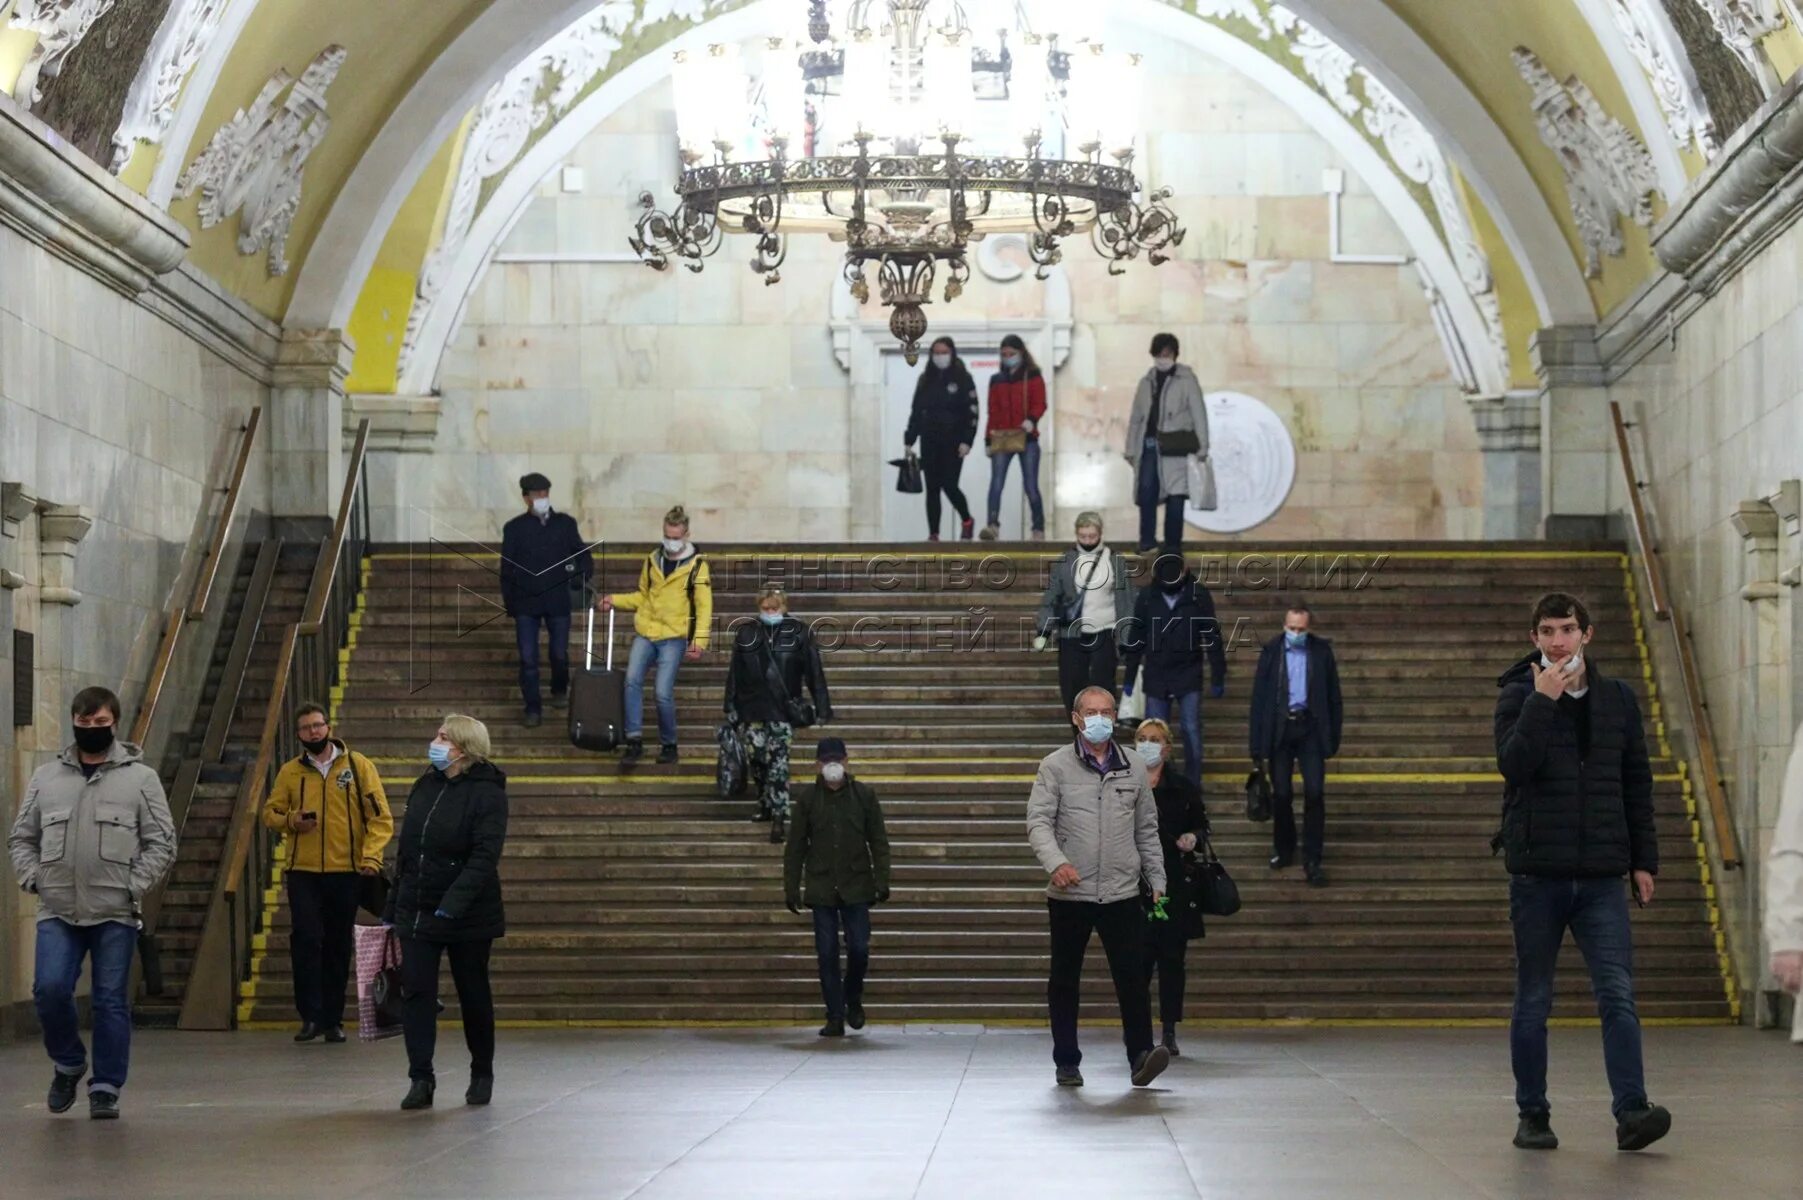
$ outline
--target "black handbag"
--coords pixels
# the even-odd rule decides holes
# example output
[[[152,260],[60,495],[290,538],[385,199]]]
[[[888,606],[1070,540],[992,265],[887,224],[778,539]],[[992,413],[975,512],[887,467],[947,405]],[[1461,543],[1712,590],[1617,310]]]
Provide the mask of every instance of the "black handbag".
[[[924,494],[924,478],[919,458],[910,451],[904,458],[889,461],[889,465],[898,467],[897,492],[905,494]]]
[[[1211,842],[1205,837],[1200,843],[1200,853],[1193,852],[1187,857],[1195,860],[1195,873],[1192,877],[1198,905],[1203,913],[1209,916],[1230,917],[1240,911],[1241,901],[1237,885],[1213,851]],[[1186,859],[1186,875],[1189,861]]]
[[[812,727],[817,722],[817,711],[813,701],[805,699],[798,700],[791,695],[776,665],[773,653],[766,642],[763,649],[765,680],[772,693],[781,703],[791,725],[798,730]]]
[[[1272,790],[1270,781],[1264,770],[1263,760],[1254,760],[1254,766],[1245,783],[1247,820],[1258,823],[1271,820]]]
[[[375,1023],[378,1031],[398,1028],[403,1024],[404,1010],[401,981],[401,954],[399,937],[390,930],[385,948],[383,965],[372,980],[371,993],[375,1008]]]
[[[1162,456],[1186,456],[1198,453],[1201,449],[1201,441],[1199,435],[1193,430],[1160,431],[1157,435],[1158,450]]]

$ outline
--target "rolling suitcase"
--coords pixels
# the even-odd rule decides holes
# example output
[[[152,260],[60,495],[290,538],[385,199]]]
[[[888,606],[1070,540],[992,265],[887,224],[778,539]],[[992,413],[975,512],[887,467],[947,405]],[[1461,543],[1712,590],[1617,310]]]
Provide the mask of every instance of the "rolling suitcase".
[[[622,744],[625,710],[624,673],[612,670],[614,615],[610,610],[608,618],[606,668],[598,670],[593,669],[594,612],[592,606],[588,613],[584,669],[573,673],[570,690],[569,719],[570,742],[578,748],[595,751],[612,751]]]

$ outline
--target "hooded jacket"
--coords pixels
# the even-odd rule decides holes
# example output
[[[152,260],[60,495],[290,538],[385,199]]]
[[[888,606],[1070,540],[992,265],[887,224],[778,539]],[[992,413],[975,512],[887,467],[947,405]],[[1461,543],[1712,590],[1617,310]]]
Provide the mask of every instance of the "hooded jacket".
[[[637,634],[653,641],[683,638],[702,648],[707,648],[713,610],[713,602],[710,571],[699,552],[691,546],[683,558],[672,564],[661,549],[651,552],[642,567],[636,592],[615,594],[611,599],[618,610],[635,613],[634,629]]]
[[[135,913],[144,896],[161,880],[175,859],[176,835],[164,792],[155,771],[143,762],[138,745],[115,740],[107,758],[90,777],[84,777],[76,748],[72,744],[32,774],[7,844],[19,886],[39,896],[39,921],[59,919],[73,925],[89,926],[112,922],[136,925]]]
[[[376,767],[362,755],[348,749],[340,739],[331,740],[338,754],[324,775],[305,754],[282,765],[262,812],[264,826],[289,834],[288,870],[304,872],[342,873],[381,868],[393,831],[393,817]],[[304,835],[295,831],[300,812],[316,813],[317,828]]]
[[[1110,903],[1139,896],[1142,875],[1155,891],[1165,891],[1165,866],[1159,837],[1157,805],[1142,764],[1111,741],[1105,767],[1100,768],[1074,742],[1043,758],[1027,804],[1028,842],[1049,876],[1068,863],[1079,872],[1079,883],[1066,889],[1047,886],[1047,897],[1058,900]]]
[[[780,626],[768,627],[758,620],[737,630],[727,676],[724,710],[744,722],[794,722],[793,707],[802,701],[804,685],[814,700],[817,722],[831,720],[833,713],[818,645],[804,624],[794,617],[786,617]],[[770,674],[773,669],[783,685],[780,694],[771,685]]]
[[[1577,725],[1557,703],[1534,689],[1532,665],[1541,657],[1536,650],[1501,675],[1494,722],[1498,767],[1506,783],[1502,828],[1492,845],[1505,851],[1507,868],[1513,874],[1568,878],[1620,876],[1636,870],[1657,874],[1658,860],[1651,767],[1636,697],[1624,682],[1605,677],[1586,655],[1589,716],[1589,753],[1581,755]]]
[[[504,907],[497,867],[506,841],[508,814],[505,773],[491,763],[482,760],[453,778],[431,768],[411,788],[400,838],[396,875],[384,919],[404,937],[439,943],[485,941],[505,936]]]

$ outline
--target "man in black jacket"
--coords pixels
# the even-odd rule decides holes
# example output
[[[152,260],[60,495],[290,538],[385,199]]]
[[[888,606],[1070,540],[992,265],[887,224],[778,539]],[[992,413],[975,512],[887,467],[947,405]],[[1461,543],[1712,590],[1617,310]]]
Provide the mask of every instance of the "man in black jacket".
[[[1620,1150],[1642,1150],[1669,1131],[1670,1113],[1649,1103],[1645,1089],[1640,1028],[1633,993],[1631,934],[1624,875],[1638,904],[1651,903],[1658,860],[1650,762],[1636,696],[1624,682],[1604,677],[1583,653],[1594,632],[1586,606],[1570,595],[1553,592],[1535,603],[1530,625],[1534,651],[1502,674],[1495,714],[1496,758],[1506,786],[1502,828],[1491,846],[1506,853],[1517,964],[1517,987],[1511,1023],[1511,1051],[1520,1121],[1514,1144],[1525,1149],[1556,1149],[1546,1092],[1547,1034],[1557,956],[1567,928],[1585,957],[1602,1025],[1604,1053]]]
[[[542,723],[539,662],[539,633],[541,624],[549,635],[552,703],[561,708],[568,704],[569,668],[569,639],[572,609],[571,586],[579,577],[586,587],[593,574],[593,559],[573,517],[550,508],[550,482],[543,474],[529,473],[519,481],[527,510],[504,526],[501,554],[500,581],[504,610],[515,621],[520,663],[519,679],[524,705],[524,724],[530,728]]]
[[[1205,667],[1211,677],[1211,697],[1224,697],[1227,663],[1212,593],[1189,569],[1181,553],[1165,553],[1154,564],[1152,585],[1141,590],[1121,639],[1124,654],[1123,695],[1132,696],[1137,672],[1144,661],[1143,677],[1137,684],[1144,696],[1146,718],[1178,722],[1184,746],[1184,775],[1200,788],[1202,768],[1202,720],[1201,697]]]
[[[1293,865],[1297,841],[1293,807],[1292,771],[1300,766],[1304,788],[1303,861],[1308,885],[1322,888],[1328,882],[1321,866],[1325,829],[1324,781],[1327,760],[1337,754],[1341,740],[1342,708],[1337,666],[1331,644],[1311,632],[1312,612],[1299,602],[1286,612],[1284,633],[1263,646],[1255,676],[1249,718],[1249,750],[1252,758],[1269,764],[1273,795],[1273,871]]]

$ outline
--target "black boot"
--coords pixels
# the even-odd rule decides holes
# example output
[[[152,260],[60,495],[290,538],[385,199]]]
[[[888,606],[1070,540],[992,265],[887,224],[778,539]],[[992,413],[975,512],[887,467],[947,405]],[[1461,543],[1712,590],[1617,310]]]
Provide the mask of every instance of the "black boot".
[[[292,1041],[298,1043],[304,1043],[311,1042],[319,1038],[323,1032],[320,1027],[310,1021],[304,1021]]]
[[[845,1023],[843,1017],[829,1015],[825,1024],[819,1031],[819,1036],[830,1038],[841,1038],[845,1036]]]
[[[494,1080],[491,1074],[473,1074],[465,1097],[467,1106],[485,1106],[491,1102]]]
[[[666,743],[661,745],[660,753],[656,761],[660,765],[668,765],[677,763],[679,758],[678,744],[672,743]]]
[[[782,844],[786,841],[787,819],[786,814],[774,814],[771,821],[771,828],[769,839],[772,844]]]
[[[635,765],[644,757],[644,744],[642,738],[632,738],[627,740],[621,759],[622,765]]]
[[[866,1013],[861,1003],[849,1003],[847,1008],[846,1021],[849,1028],[853,1030],[860,1030],[864,1028],[866,1023]]]
[[[410,1089],[400,1106],[403,1111],[416,1111],[433,1107],[435,1084],[432,1080],[413,1080]]]

